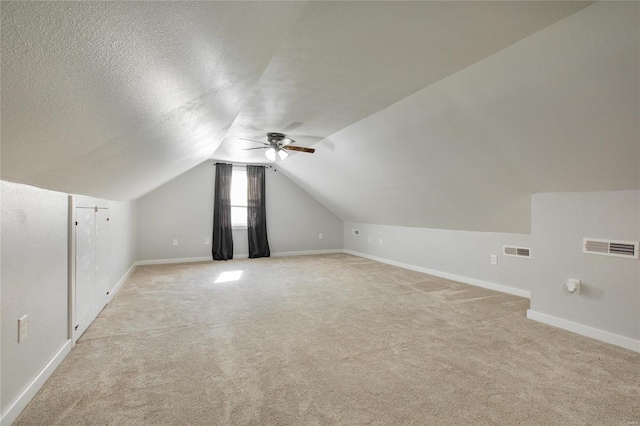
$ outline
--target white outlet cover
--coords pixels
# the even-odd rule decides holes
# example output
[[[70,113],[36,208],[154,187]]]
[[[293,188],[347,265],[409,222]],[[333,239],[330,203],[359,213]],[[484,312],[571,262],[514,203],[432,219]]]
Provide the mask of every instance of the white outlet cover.
[[[491,264],[496,265],[498,264],[498,260],[497,255],[491,255]]]
[[[210,244],[210,238],[205,238],[205,244],[208,244],[206,245]]]
[[[382,240],[380,237],[379,241],[379,245],[382,245]]]
[[[371,237],[368,237],[368,242],[371,243],[372,239]]]
[[[322,240],[323,239],[323,235],[321,232],[319,235],[319,239]]]
[[[173,239],[173,245],[176,246],[178,245],[178,239]]]
[[[569,279],[566,284],[567,291],[574,294],[580,294],[581,280],[577,279]]]

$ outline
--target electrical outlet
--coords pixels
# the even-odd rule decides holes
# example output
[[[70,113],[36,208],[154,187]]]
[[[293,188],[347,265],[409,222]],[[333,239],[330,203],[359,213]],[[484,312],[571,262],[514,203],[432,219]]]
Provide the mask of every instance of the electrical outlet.
[[[490,260],[492,265],[496,265],[498,264],[498,260],[497,255],[491,255],[491,256]]]
[[[357,229],[352,229],[351,231],[352,235],[358,236],[360,235],[360,231]]]
[[[205,238],[205,243],[206,245],[210,244],[210,238],[206,237],[208,238]]]
[[[321,232],[319,235],[319,239],[322,240],[323,239],[323,235]]]
[[[380,237],[379,241],[379,245],[382,245],[382,240]]]
[[[27,315],[24,316],[18,320],[18,343],[20,343],[24,341],[27,337],[28,333],[28,322]]]
[[[580,294],[581,282],[581,280],[577,279],[569,279],[565,285],[568,292],[574,294]]]
[[[173,246],[177,246],[178,244],[178,239],[173,239]]]
[[[368,237],[368,243],[371,243],[372,242],[372,238],[370,237]]]

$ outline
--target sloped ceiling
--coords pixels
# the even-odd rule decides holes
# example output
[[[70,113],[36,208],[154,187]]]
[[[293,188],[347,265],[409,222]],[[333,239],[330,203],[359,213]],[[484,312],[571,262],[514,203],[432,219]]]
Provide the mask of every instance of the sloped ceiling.
[[[1,171],[3,179],[73,193],[117,200],[134,199],[211,157],[241,109],[245,98],[252,90],[283,40],[290,22],[295,21],[305,4],[291,2],[3,2],[1,6],[2,94],[2,135]]]
[[[266,161],[263,151],[241,151],[245,147],[257,147],[238,138],[264,140],[267,132],[285,132],[297,141],[298,145],[308,146],[420,90],[537,31],[585,6],[579,3],[493,2],[309,2],[296,21],[291,24],[287,36],[251,93],[214,157],[224,160],[257,162]]]
[[[296,155],[278,166],[310,193],[346,221],[392,225],[464,230],[530,233],[530,195],[537,192],[610,191],[640,188],[640,4],[619,2],[595,4],[334,134],[315,145],[316,153],[312,156]]]
[[[2,2],[2,115],[1,178],[61,191],[111,199],[135,199],[208,158],[245,162],[266,162],[262,151],[242,151],[255,146],[238,138],[262,139],[267,131],[285,131],[301,145],[317,148],[316,155],[297,154],[278,164],[286,174],[345,220],[399,225],[510,232],[529,232],[529,197],[534,191],[632,189],[638,187],[638,134],[628,121],[638,114],[637,4],[567,2]],[[623,173],[604,173],[618,166]]]
[[[212,156],[233,161],[264,161],[263,153],[242,151],[236,136],[262,137],[266,131],[287,131],[299,138],[299,144],[311,145],[338,131],[584,7],[582,3],[453,2],[95,2],[2,2],[2,118],[2,179],[73,193],[112,199],[134,199]]]

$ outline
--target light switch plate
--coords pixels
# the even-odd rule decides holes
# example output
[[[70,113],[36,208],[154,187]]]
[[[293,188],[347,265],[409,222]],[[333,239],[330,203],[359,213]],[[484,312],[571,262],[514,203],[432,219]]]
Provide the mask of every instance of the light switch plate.
[[[20,343],[24,341],[27,337],[28,333],[28,320],[27,315],[22,316],[18,321],[18,343]]]

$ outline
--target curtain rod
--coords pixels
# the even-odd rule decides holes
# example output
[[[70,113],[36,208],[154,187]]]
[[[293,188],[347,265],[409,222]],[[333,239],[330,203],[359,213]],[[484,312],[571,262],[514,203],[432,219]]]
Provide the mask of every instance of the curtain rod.
[[[234,167],[245,167],[250,165],[253,166],[261,166],[267,168],[272,168],[275,166],[268,164],[259,164],[241,163],[225,162],[221,161],[218,161],[214,162],[214,165],[221,164],[230,164]]]

